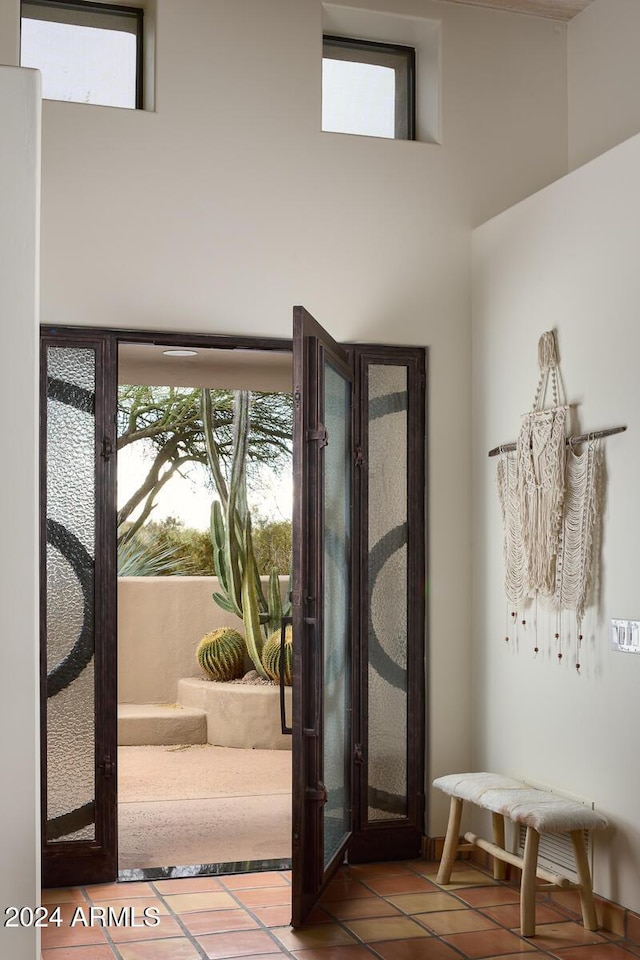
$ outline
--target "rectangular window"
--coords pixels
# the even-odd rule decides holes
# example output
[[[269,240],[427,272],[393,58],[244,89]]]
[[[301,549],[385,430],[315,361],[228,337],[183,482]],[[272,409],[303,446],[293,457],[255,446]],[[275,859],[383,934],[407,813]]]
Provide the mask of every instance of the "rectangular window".
[[[415,139],[415,51],[412,47],[324,35],[323,40],[322,104],[322,130],[396,139]]]
[[[143,107],[142,75],[143,11],[138,8],[87,2],[63,2],[59,0],[22,0],[21,33],[21,66],[40,69],[42,76],[43,98],[134,109]]]

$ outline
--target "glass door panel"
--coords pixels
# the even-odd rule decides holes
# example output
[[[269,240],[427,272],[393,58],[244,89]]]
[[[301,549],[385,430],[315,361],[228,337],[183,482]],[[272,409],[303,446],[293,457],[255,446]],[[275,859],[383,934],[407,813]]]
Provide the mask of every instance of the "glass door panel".
[[[47,681],[46,748],[47,766],[46,815],[46,841],[95,840],[95,707],[94,646],[95,594],[95,350],[50,346],[47,352],[46,505],[46,587]]]
[[[368,528],[366,536],[368,549],[368,708],[368,819],[377,821],[407,817],[407,613],[409,605],[407,573],[407,404],[407,370],[405,366],[371,364],[368,371]]]
[[[422,348],[353,345],[358,403],[356,446],[361,467],[357,473],[357,505],[362,519],[358,547],[358,611],[359,651],[357,685],[359,696],[357,744],[362,761],[358,766],[357,802],[355,830],[349,849],[350,862],[419,857],[421,852],[424,823],[425,635],[425,410],[426,354]]]
[[[112,451],[114,382],[110,379],[110,347],[107,338],[50,332],[42,336],[41,368],[41,731],[43,886],[102,882],[116,878],[115,725],[115,514],[108,508],[115,503]]]
[[[353,381],[346,354],[302,307],[294,309],[294,534],[292,594],[294,650],[293,687],[293,767],[292,925],[299,926],[316,902],[318,896],[344,858],[352,830],[351,724],[352,592],[352,423]]]
[[[351,830],[351,813],[349,805],[350,761],[350,642],[351,620],[350,612],[351,512],[351,384],[332,363],[325,360],[323,372],[324,388],[324,417],[328,441],[324,451],[324,464],[323,653],[323,759],[324,781],[328,797],[323,816],[324,862],[325,870],[342,846]]]

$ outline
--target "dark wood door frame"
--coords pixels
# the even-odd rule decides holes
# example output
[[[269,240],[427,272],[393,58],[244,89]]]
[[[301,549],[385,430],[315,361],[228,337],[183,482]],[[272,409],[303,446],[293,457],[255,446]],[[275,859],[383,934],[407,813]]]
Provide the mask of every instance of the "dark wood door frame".
[[[43,845],[44,882],[51,886],[112,880],[117,876],[117,837],[115,832],[117,761],[117,677],[116,610],[117,568],[115,546],[115,457],[107,457],[96,494],[102,497],[103,508],[97,525],[105,548],[96,570],[104,601],[95,625],[101,636],[111,638],[96,655],[96,764],[110,762],[96,771],[96,819],[102,824],[98,838],[104,853],[99,870],[89,879],[85,879],[86,868],[97,847],[83,851],[79,842]],[[354,679],[355,740],[364,753],[356,751],[354,832],[348,856],[352,863],[369,859],[394,859],[418,856],[423,832],[425,748],[425,594],[419,593],[409,606],[408,704],[412,721],[408,725],[408,807],[406,820],[367,822],[366,745],[366,638],[364,626],[358,631]],[[56,326],[42,327],[43,343],[99,344],[104,370],[103,393],[97,407],[104,432],[102,438],[96,437],[96,459],[101,458],[103,440],[111,450],[116,450],[115,422],[111,419],[117,403],[117,349],[119,343],[157,344],[171,346],[292,352],[292,340],[278,338]],[[426,529],[425,406],[426,350],[419,348],[345,344],[353,359],[357,398],[366,389],[366,366],[371,362],[407,364],[411,398],[409,412],[410,529],[409,572],[413,584],[424,584],[426,569],[425,545],[421,533]],[[42,698],[41,702],[43,807],[43,838],[46,799],[46,658],[41,654]],[[366,601],[366,524],[362,522],[357,577],[362,623],[362,606]],[[366,450],[367,427],[361,404],[353,423],[357,446]],[[361,486],[354,491],[354,502],[362,518],[366,516],[366,493]],[[41,582],[46,585],[46,527],[41,537]],[[41,440],[41,476],[45,480],[46,438]],[[47,385],[41,376],[42,397],[47,398]],[[41,612],[47,608],[43,589]],[[113,809],[110,827],[106,810]],[[41,624],[46,625],[46,616],[41,616]],[[40,648],[46,652],[44,637]]]

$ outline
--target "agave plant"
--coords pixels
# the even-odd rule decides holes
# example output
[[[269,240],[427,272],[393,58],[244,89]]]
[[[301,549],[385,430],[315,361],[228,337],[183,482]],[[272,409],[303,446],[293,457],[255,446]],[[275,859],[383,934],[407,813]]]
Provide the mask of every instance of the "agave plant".
[[[118,577],[149,577],[165,575],[175,572],[185,560],[177,546],[172,546],[160,548],[152,543],[142,543],[134,537],[119,541],[117,552]]]
[[[251,527],[251,517],[247,506],[246,483],[246,463],[248,440],[250,395],[248,391],[236,391],[234,403],[234,441],[229,484],[225,482],[212,430],[208,392],[203,390],[203,420],[208,458],[220,498],[212,503],[211,528],[215,567],[221,591],[213,594],[213,599],[225,611],[233,613],[243,620],[247,652],[259,676],[269,680],[262,661],[262,653],[265,640],[280,627],[281,618],[289,612],[290,604],[282,604],[278,573],[275,569],[271,571],[265,594],[254,554]]]

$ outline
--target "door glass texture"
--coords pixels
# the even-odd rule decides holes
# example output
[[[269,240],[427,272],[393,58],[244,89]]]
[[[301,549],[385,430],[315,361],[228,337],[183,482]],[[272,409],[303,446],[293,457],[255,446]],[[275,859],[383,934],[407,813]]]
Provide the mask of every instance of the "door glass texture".
[[[377,821],[407,817],[407,633],[408,587],[407,563],[408,513],[407,467],[408,445],[408,391],[406,366],[378,364],[368,366],[368,591],[369,595],[368,652],[368,820]]]
[[[329,444],[324,448],[324,498],[323,618],[324,622],[323,675],[324,704],[323,717],[323,775],[328,797],[324,810],[324,863],[325,869],[341,847],[351,829],[349,760],[350,716],[350,681],[349,660],[351,620],[350,616],[351,508],[351,444],[350,427],[351,385],[331,363],[324,360],[324,415]]]
[[[95,350],[49,346],[47,351],[46,500],[46,630],[47,698],[46,721],[46,841],[95,840],[95,718],[94,660],[95,470]]]

